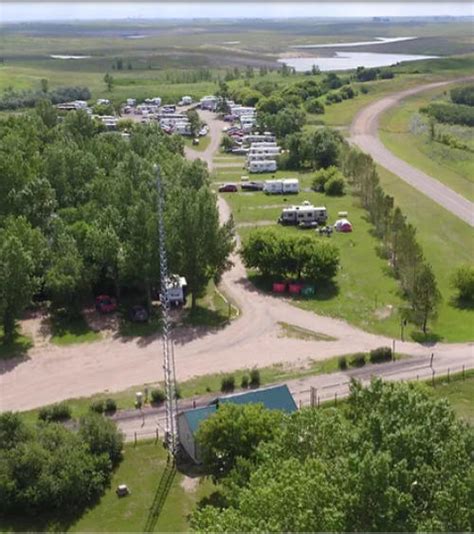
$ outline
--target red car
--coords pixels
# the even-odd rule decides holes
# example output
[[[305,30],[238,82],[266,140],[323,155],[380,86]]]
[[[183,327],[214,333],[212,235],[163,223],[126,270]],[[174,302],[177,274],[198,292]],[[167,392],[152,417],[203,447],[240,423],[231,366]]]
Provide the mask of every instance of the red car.
[[[227,184],[220,186],[218,190],[220,192],[237,192],[238,190],[237,186],[234,184]]]
[[[117,304],[116,299],[107,295],[101,295],[96,297],[96,301],[95,305],[96,309],[99,313],[105,314],[114,312],[117,308]]]

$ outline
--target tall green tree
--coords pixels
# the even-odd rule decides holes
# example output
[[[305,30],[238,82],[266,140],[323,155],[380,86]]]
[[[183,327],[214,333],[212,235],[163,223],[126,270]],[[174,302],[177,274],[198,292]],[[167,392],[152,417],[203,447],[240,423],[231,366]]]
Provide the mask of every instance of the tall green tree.
[[[415,275],[413,293],[411,297],[411,304],[413,320],[417,325],[421,327],[423,332],[426,334],[428,321],[436,318],[441,297],[432,268],[429,264],[423,263]]]
[[[15,334],[15,324],[16,320],[24,309],[30,302],[35,292],[39,289],[40,281],[40,275],[46,255],[47,245],[45,238],[40,231],[31,227],[24,217],[10,218],[6,220],[5,226],[0,229],[0,315],[3,328],[3,337],[5,345],[12,342]]]
[[[234,238],[234,228],[232,219],[220,226],[215,195],[206,187],[202,187],[198,190],[192,189],[184,189],[179,194],[168,200],[170,207],[168,213],[168,248],[170,256],[170,264],[174,270],[186,278],[191,295],[192,309],[195,309],[197,299],[204,294],[210,280],[218,280],[225,270],[231,267],[229,256],[235,247]]]

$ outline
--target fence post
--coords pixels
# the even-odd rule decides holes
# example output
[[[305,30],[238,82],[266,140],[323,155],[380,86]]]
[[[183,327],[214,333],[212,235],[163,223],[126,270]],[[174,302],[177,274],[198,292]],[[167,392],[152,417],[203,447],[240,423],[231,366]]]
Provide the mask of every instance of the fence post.
[[[462,372],[463,382],[465,379],[465,365],[463,365],[462,368]]]
[[[418,373],[416,379],[418,383],[419,380],[419,375]]]
[[[319,409],[320,405],[320,398],[318,395],[317,400],[317,406]]]
[[[302,406],[302,402],[300,398],[299,403],[299,408],[301,411]]]
[[[335,392],[335,407],[337,404],[337,392]]]
[[[449,383],[449,372],[450,370],[448,366],[448,368],[448,385]]]
[[[432,385],[434,388],[435,384],[435,371],[436,370],[432,369]]]
[[[155,431],[156,433],[155,445],[156,444],[157,444],[159,440],[159,432],[157,427]]]
[[[138,445],[137,444],[137,433],[135,430],[134,435],[134,446]]]

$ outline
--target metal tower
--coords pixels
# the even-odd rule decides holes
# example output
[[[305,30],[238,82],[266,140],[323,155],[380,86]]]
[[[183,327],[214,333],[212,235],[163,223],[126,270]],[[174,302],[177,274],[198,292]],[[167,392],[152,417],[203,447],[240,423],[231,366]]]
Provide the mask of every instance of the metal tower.
[[[162,336],[163,362],[166,398],[165,407],[166,414],[165,439],[165,443],[168,449],[173,456],[177,455],[178,449],[177,418],[177,399],[175,367],[174,350],[174,345],[171,337],[170,305],[167,288],[168,280],[168,265],[165,245],[166,243],[166,236],[164,220],[164,192],[159,167],[155,165],[156,175],[157,177],[156,182],[158,197],[158,219],[159,241],[160,271],[160,299],[162,310],[163,331]]]

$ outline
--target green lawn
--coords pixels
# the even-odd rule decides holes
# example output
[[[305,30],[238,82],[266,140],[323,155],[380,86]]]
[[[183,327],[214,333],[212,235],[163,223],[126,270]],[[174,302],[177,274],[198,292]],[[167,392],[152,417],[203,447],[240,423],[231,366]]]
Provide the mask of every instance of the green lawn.
[[[52,335],[50,340],[53,344],[61,346],[82,343],[87,343],[97,341],[101,339],[101,335],[100,332],[95,331],[90,328],[86,321],[82,316],[78,318],[71,319],[58,316],[51,316],[50,321]]]
[[[443,299],[440,308],[438,321],[434,326],[434,331],[445,341],[451,342],[460,341],[472,341],[474,332],[474,310],[467,308],[457,307],[454,298],[454,292],[450,285],[450,277],[457,266],[466,263],[473,263],[474,237],[472,230],[468,225],[385,169],[379,167],[378,170],[382,185],[386,193],[394,197],[396,204],[400,205],[409,222],[413,224],[417,229],[418,238],[428,262],[432,265]]]
[[[474,371],[468,371],[465,376],[465,380],[462,379],[462,375],[457,375],[449,383],[446,377],[436,383],[436,387],[430,387],[429,390],[435,398],[446,398],[450,403],[459,417],[463,418],[470,423],[474,425]]]
[[[194,146],[193,142],[193,138],[191,137],[184,137],[184,144],[189,147],[196,151],[197,151],[201,152],[206,150],[206,149],[209,145],[211,141],[211,137],[208,135],[200,137],[199,138],[199,144]]]
[[[148,441],[139,443],[134,447],[131,443],[125,446],[124,459],[114,475],[110,489],[106,491],[99,504],[85,513],[79,521],[72,526],[71,532],[142,532],[147,521],[149,510],[159,484],[161,475],[166,465],[166,454],[161,442],[156,443]],[[169,493],[154,528],[153,532],[184,532],[189,530],[189,515],[198,501],[212,493],[214,486],[207,478],[189,478],[178,472],[175,477]],[[128,497],[118,498],[115,493],[116,485],[126,483],[132,493]]]
[[[402,101],[399,105],[384,114],[381,121],[381,138],[385,145],[397,156],[442,182],[469,200],[474,201],[474,158],[472,152],[449,147],[439,142],[430,140],[428,128],[426,132],[420,132],[421,126],[415,127],[415,123],[428,122],[427,117],[419,114],[420,108],[429,104],[433,99],[446,98],[445,94],[449,89],[436,90],[417,95]],[[474,138],[474,128],[464,128],[466,139],[471,145]],[[439,131],[448,129],[448,127],[438,124],[435,128]]]

